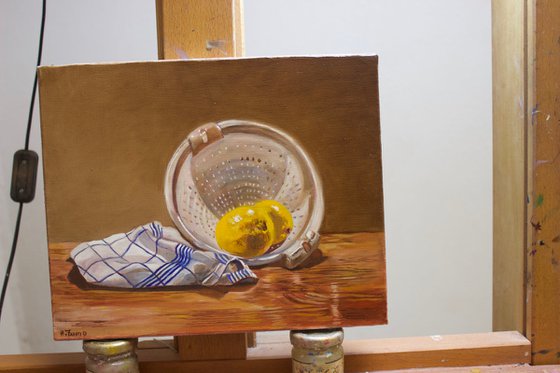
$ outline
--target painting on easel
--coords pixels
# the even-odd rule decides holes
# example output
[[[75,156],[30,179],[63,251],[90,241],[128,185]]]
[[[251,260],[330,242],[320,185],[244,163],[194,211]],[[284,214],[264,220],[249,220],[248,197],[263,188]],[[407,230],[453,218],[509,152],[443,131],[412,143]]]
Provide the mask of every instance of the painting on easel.
[[[348,57],[312,57],[171,61],[41,67],[39,73],[47,225],[55,339],[89,339],[167,335],[204,334],[382,324],[386,322],[386,284],[377,73],[377,56],[352,56]]]

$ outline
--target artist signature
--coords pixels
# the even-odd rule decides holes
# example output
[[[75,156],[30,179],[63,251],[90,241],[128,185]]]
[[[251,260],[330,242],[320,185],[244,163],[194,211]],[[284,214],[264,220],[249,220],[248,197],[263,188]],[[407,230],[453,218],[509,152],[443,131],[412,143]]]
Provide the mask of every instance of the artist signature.
[[[61,337],[85,337],[87,336],[87,332],[85,331],[78,331],[70,329],[63,329],[65,330],[61,330],[59,333]]]

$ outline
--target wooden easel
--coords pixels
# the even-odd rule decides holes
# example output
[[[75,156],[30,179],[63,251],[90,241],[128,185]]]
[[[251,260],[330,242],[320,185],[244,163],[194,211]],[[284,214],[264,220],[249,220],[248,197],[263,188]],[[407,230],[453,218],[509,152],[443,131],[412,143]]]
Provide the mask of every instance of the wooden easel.
[[[156,11],[158,42],[158,59],[211,58],[240,57],[244,55],[243,40],[242,9],[242,0],[156,0]],[[247,358],[247,348],[256,346],[256,333],[240,333],[235,334],[184,336],[175,337],[175,344],[181,358],[185,360],[210,360],[243,359]]]

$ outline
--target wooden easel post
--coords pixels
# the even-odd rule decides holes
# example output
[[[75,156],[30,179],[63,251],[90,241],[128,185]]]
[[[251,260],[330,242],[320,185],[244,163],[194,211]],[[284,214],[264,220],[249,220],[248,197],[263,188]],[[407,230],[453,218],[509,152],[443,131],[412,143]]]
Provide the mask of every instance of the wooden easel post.
[[[242,0],[156,0],[156,11],[158,42],[158,59],[176,59],[241,57],[244,53],[242,17]]]
[[[492,0],[493,24],[493,92],[494,216],[494,330],[519,330],[532,342],[532,364],[560,364],[560,270],[559,230],[560,180],[558,176],[560,157],[560,99],[558,87],[560,40],[560,2],[553,0]]]
[[[156,0],[156,12],[158,39],[158,59],[212,58],[239,57],[243,55],[242,0]],[[208,360],[245,359],[247,355],[247,347],[255,347],[256,341],[255,333],[239,333],[237,334],[182,336],[175,337],[175,343],[180,356],[184,360]]]
[[[209,58],[240,57],[244,55],[243,40],[242,13],[242,0],[156,0],[156,12],[158,36],[158,53],[159,59]],[[256,347],[256,333],[240,333],[236,334],[185,336],[175,337],[176,346],[180,356],[183,360],[206,360],[245,359],[247,355],[247,347]]]

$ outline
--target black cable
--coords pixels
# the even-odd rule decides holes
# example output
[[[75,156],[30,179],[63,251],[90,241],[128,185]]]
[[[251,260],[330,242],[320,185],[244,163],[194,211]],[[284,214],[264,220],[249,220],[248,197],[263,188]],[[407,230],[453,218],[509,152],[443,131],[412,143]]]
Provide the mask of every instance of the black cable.
[[[29,144],[30,135],[32,124],[34,105],[37,87],[38,81],[38,77],[37,70],[35,70],[35,74],[33,87],[30,106],[29,111],[27,127],[25,142],[25,150],[28,150]],[[42,55],[43,41],[44,30],[46,15],[46,0],[43,0],[42,7],[42,15],[40,32],[37,63],[36,66],[40,66],[41,62]]]
[[[12,245],[7,267],[0,296],[0,322],[1,318],[4,301],[6,295],[9,279],[15,255],[19,235],[21,220],[23,209],[23,203],[20,201],[16,222]],[[29,111],[25,142],[25,150],[28,150],[33,114],[36,93],[38,80],[37,70],[35,70],[35,75]],[[42,16],[38,50],[37,67],[40,66],[41,61],[46,13],[46,0],[43,0],[42,5]]]
[[[23,209],[23,203],[19,203],[19,208],[17,216],[15,228],[11,250],[6,272],[0,297],[0,321],[1,319],[2,311],[5,297],[7,290],[8,283],[11,270],[15,255],[19,233],[22,213]]]

